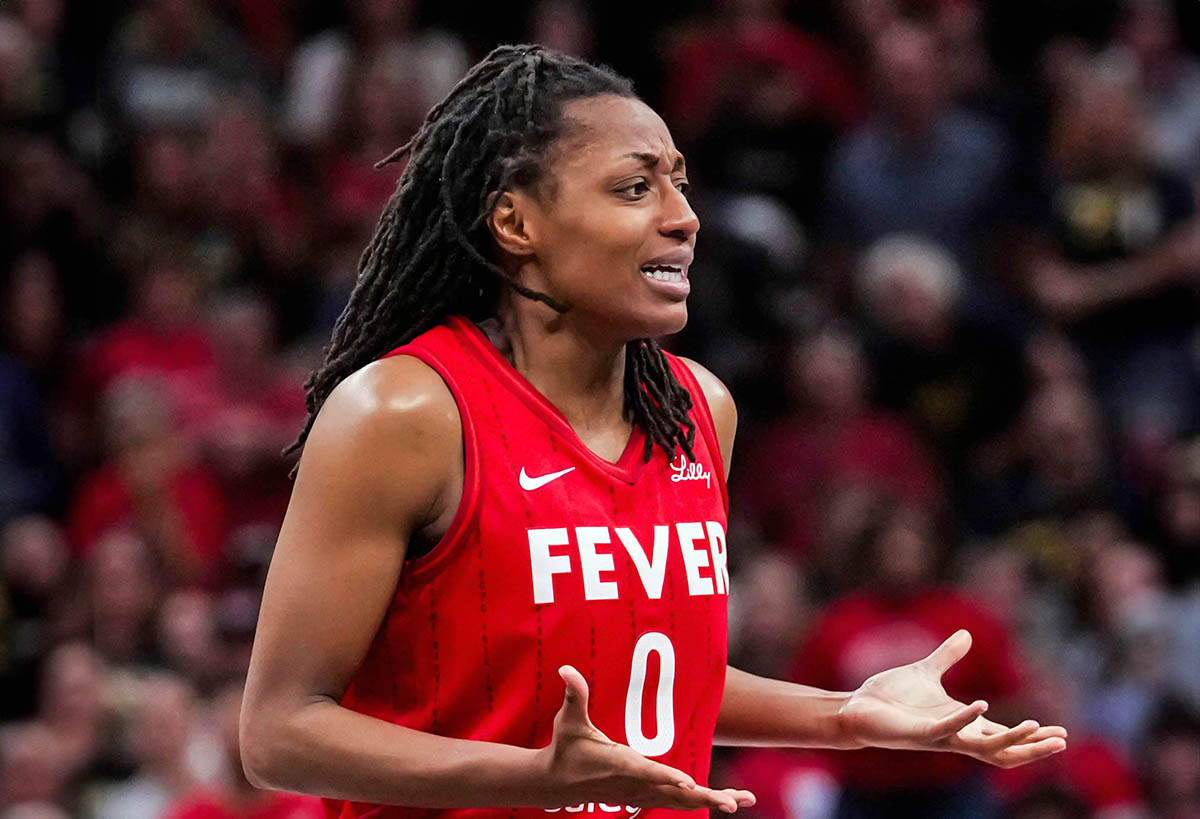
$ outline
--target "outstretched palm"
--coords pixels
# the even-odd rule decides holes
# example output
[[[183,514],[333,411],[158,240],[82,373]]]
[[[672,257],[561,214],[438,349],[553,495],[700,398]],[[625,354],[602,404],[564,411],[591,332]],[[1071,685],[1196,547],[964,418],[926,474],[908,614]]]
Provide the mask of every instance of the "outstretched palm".
[[[1010,728],[982,717],[988,705],[982,701],[965,704],[950,697],[941,685],[942,675],[968,652],[972,636],[961,629],[923,660],[876,674],[865,681],[842,707],[840,715],[848,734],[866,745],[899,749],[956,751],[1002,767],[1012,767],[1034,761],[1065,749],[1066,730],[1059,726],[1041,726],[1031,719]]]

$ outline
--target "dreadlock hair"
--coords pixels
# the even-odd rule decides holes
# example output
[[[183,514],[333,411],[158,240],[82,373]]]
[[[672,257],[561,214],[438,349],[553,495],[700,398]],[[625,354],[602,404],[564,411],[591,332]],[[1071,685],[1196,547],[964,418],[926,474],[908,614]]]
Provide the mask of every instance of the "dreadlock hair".
[[[378,221],[374,235],[360,257],[356,284],[333,330],[321,364],[305,382],[308,417],[300,436],[283,453],[286,457],[302,448],[325,399],[346,376],[457,313],[477,322],[497,314],[502,287],[566,313],[570,306],[521,284],[495,260],[495,245],[485,219],[499,194],[517,188],[554,191],[547,169],[549,152],[565,129],[561,110],[568,101],[609,94],[637,99],[630,81],[607,69],[537,45],[503,45],[490,52],[428,114],[413,138],[375,165],[378,169],[407,155],[409,160]],[[660,347],[650,338],[627,343],[624,389],[625,415],[646,432],[645,460],[658,444],[672,459],[679,448],[691,459],[696,427],[690,418],[691,395],[675,378]]]

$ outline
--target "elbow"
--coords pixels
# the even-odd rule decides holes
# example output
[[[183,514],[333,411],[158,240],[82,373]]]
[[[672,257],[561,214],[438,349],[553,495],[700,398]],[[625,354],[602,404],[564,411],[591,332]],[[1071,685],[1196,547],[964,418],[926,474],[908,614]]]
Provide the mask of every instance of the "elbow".
[[[239,722],[239,752],[241,764],[246,780],[257,789],[281,789],[275,774],[279,767],[278,760],[279,755],[272,750],[276,744],[271,739],[271,730],[264,719],[250,717],[244,709]]]

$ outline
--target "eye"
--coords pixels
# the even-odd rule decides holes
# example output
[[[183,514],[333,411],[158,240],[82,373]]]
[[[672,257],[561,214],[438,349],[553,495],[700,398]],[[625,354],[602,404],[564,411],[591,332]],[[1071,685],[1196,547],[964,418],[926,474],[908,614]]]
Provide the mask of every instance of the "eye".
[[[618,192],[632,197],[637,198],[644,195],[650,191],[650,186],[647,181],[643,179],[639,179],[631,184],[619,189]]]
[[[686,197],[690,191],[691,187],[690,183],[685,180],[681,180],[676,186],[680,193]]]

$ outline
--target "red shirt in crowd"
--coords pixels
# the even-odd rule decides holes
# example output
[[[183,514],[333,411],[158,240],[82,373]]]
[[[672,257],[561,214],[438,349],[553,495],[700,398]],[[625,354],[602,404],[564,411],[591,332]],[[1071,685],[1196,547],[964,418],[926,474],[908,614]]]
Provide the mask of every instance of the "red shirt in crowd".
[[[68,533],[71,544],[81,556],[86,554],[98,538],[110,530],[122,527],[137,528],[135,498],[115,464],[110,462],[94,472],[82,482],[68,517]],[[185,466],[168,479],[167,494],[181,518],[195,553],[205,565],[214,567],[221,553],[226,530],[225,504],[218,484],[204,469]]]
[[[830,816],[841,790],[830,762],[825,755],[806,750],[771,748],[750,748],[740,751],[728,767],[729,779],[736,787],[750,790],[756,797],[753,815],[777,819],[816,819]]]
[[[935,501],[938,495],[938,482],[933,462],[915,435],[899,420],[881,413],[864,413],[837,425],[823,424],[802,419],[789,419],[772,425],[747,449],[751,454],[740,463],[752,474],[740,483],[746,494],[736,500],[737,507],[752,513],[767,539],[800,556],[810,552],[817,539],[829,487],[864,483],[901,500],[924,506]]]
[[[1114,746],[1098,738],[1072,736],[1065,751],[1033,764],[1005,770],[997,769],[993,774],[993,782],[1001,793],[1011,798],[1044,784],[1058,785],[1079,796],[1094,814],[1107,809],[1142,805],[1143,799],[1136,772]]]
[[[969,601],[948,589],[932,588],[906,598],[891,599],[868,592],[847,597],[832,605],[812,630],[812,637],[794,665],[793,680],[832,690],[851,691],[875,673],[924,658],[956,630],[966,627],[975,639],[968,655],[946,673],[942,683],[950,695],[966,702],[983,698],[993,705],[1018,693],[1022,678],[1011,637],[1003,625]],[[845,784],[873,791],[930,789],[949,785],[983,765],[965,756],[942,753],[862,749],[829,756]]]
[[[116,380],[125,375],[151,374],[160,377],[164,382],[177,418],[185,425],[199,408],[205,406],[216,383],[217,366],[214,347],[207,332],[199,325],[170,329],[160,329],[132,319],[115,325],[100,336],[84,361],[85,377],[94,395],[99,395]]]
[[[812,107],[822,119],[838,130],[858,120],[862,107],[859,92],[851,82],[832,49],[815,36],[785,23],[742,27],[732,32],[723,27],[696,34],[684,40],[674,53],[670,62],[667,84],[667,117],[673,124],[691,122],[709,112],[727,76],[747,65],[769,65],[790,77],[798,87],[804,89]]]

